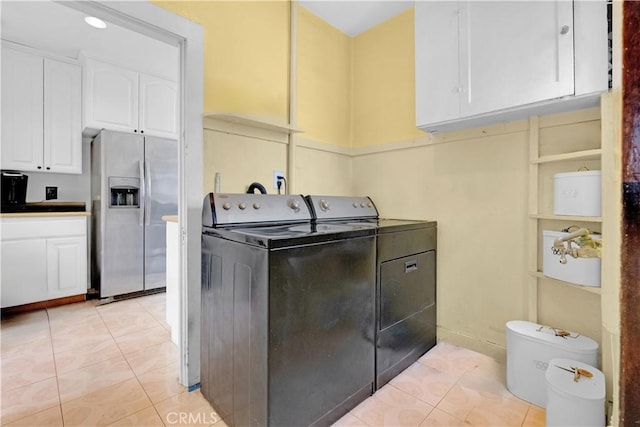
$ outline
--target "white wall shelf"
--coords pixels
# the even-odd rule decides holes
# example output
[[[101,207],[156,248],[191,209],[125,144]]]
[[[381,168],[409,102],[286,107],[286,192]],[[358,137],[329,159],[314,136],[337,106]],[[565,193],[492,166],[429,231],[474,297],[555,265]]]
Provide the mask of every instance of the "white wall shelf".
[[[530,275],[535,278],[548,280],[554,283],[560,284],[575,288],[584,291],[600,295],[601,293],[601,287],[593,287],[580,285],[560,280],[546,276],[540,271],[535,272],[529,272]]]
[[[529,217],[534,219],[553,220],[567,221],[576,222],[593,222],[602,223],[602,217],[580,216],[558,215],[549,214],[545,214],[539,213],[541,214],[530,214]]]
[[[208,118],[218,120],[229,123],[253,127],[266,130],[289,134],[304,132],[289,125],[288,124],[278,123],[272,121],[240,114],[233,113],[209,112],[204,114],[204,118]]]
[[[590,160],[590,166],[601,169],[601,159],[605,154],[601,135],[592,135],[593,130],[603,127],[601,123],[593,124],[602,121],[602,108],[598,114],[588,111],[572,113],[559,121],[542,120],[536,116],[529,117],[529,185],[528,234],[529,246],[528,269],[528,320],[535,322],[565,323],[567,328],[573,327],[596,338],[598,333],[597,325],[590,321],[591,316],[600,316],[600,313],[574,313],[570,315],[554,305],[557,297],[571,298],[578,304],[592,304],[588,295],[602,295],[601,288],[580,285],[545,276],[542,272],[542,261],[541,234],[543,230],[563,227],[567,225],[579,224],[591,227],[596,224],[603,228],[605,222],[601,216],[556,215],[552,213],[554,196],[553,185],[549,184],[555,172],[565,166],[573,169],[575,161]],[[574,133],[572,126],[579,125],[591,130],[587,133]],[[548,224],[543,221],[559,222],[559,224]]]
[[[532,164],[539,164],[572,160],[578,160],[599,159],[602,153],[602,149],[594,149],[590,150],[586,150],[560,154],[554,155],[549,155],[540,157],[531,161]]]

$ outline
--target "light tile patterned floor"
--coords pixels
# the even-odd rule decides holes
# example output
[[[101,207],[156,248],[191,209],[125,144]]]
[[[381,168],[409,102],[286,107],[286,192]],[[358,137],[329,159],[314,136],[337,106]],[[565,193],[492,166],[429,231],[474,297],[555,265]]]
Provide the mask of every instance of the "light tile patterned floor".
[[[225,427],[199,391],[188,393],[178,382],[178,352],[170,337],[168,326],[165,321],[165,294],[157,294],[98,306],[92,301],[12,316],[2,320],[0,330],[1,426],[176,426],[195,425]],[[441,342],[416,363],[336,423],[340,426],[541,426],[545,423],[545,411],[513,396],[504,388],[504,367],[486,356]]]
[[[543,409],[515,397],[505,387],[505,367],[492,358],[463,348],[441,342],[419,360],[336,423],[340,426],[545,426],[545,413]]]

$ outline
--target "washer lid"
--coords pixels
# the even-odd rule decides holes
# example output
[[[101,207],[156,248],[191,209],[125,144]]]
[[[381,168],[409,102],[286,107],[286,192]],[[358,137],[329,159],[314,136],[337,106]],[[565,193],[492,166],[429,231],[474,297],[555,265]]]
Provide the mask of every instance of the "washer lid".
[[[545,375],[547,383],[557,391],[563,394],[586,400],[605,400],[605,378],[602,372],[595,368],[585,363],[579,362],[574,360],[557,358],[550,361]],[[582,374],[575,382],[575,374],[566,370],[574,370],[574,368],[579,368],[587,371],[592,374],[591,378]]]
[[[598,343],[592,339],[574,332],[567,331],[557,328],[542,325],[527,321],[514,320],[516,321],[509,321],[506,325],[507,329],[518,335],[541,342],[545,342],[555,346],[559,346],[565,350],[580,353],[593,353],[598,351]]]

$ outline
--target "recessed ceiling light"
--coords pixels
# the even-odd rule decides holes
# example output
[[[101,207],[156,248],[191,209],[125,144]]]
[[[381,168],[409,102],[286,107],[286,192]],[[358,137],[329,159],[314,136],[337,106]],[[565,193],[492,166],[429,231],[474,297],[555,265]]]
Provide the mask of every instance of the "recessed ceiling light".
[[[86,17],[85,18],[85,22],[89,25],[95,28],[102,29],[106,29],[107,25],[104,21],[96,17],[90,16]]]

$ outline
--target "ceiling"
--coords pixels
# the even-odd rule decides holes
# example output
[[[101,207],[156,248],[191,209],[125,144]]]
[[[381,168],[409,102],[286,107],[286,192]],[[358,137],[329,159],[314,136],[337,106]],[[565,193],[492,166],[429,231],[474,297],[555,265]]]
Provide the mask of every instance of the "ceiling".
[[[166,74],[159,77],[174,78],[177,73],[178,52],[176,47],[114,24],[110,24],[105,30],[98,30],[86,25],[84,21],[85,14],[71,7],[72,2],[42,0],[38,1],[10,0],[0,0],[0,26],[3,39],[35,48],[42,51],[70,58],[77,59],[81,53],[142,71],[166,68]],[[301,5],[349,36],[355,36],[413,6],[414,1],[394,0],[298,0]],[[169,65],[166,58],[175,58],[176,66]],[[154,52],[153,56],[147,52]]]
[[[322,19],[351,37],[355,36],[371,28],[408,9],[414,5],[414,1],[394,0],[379,0],[375,1],[367,0],[298,0],[300,4]]]
[[[158,75],[158,69],[165,74],[158,77],[176,78],[178,70],[178,48],[126,28],[110,23],[106,29],[100,30],[91,27],[84,22],[86,14],[66,5],[62,2],[44,1],[28,1],[0,0],[0,24],[2,39],[7,40],[43,51],[69,58],[77,59],[81,53],[135,69],[150,72],[154,70],[153,74]]]

